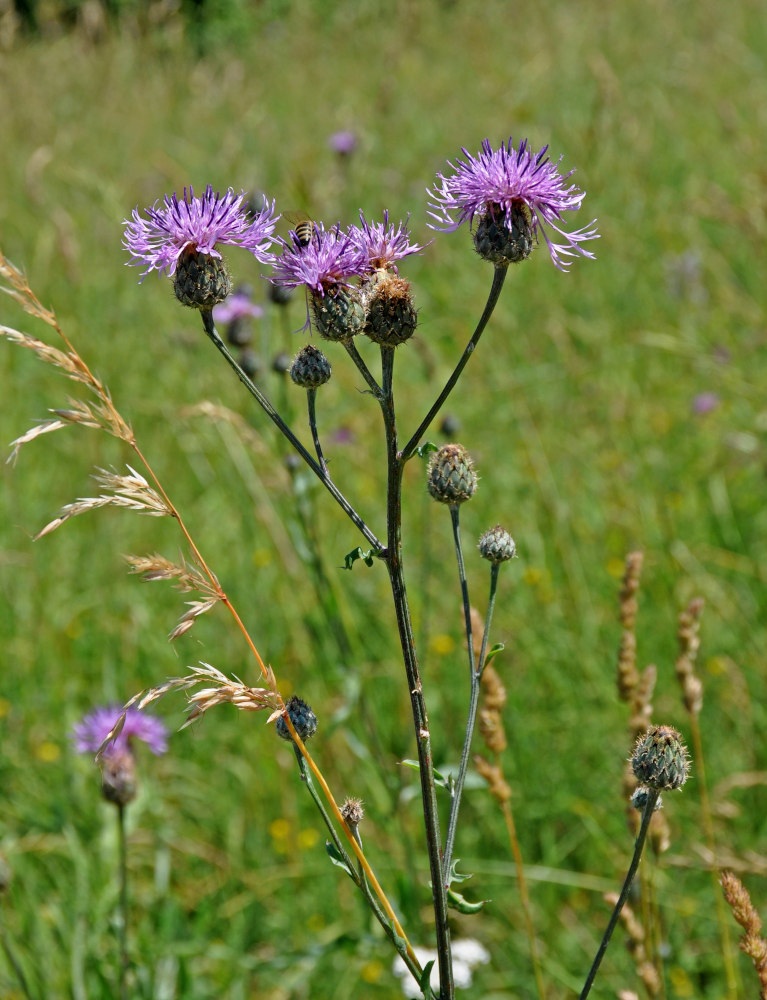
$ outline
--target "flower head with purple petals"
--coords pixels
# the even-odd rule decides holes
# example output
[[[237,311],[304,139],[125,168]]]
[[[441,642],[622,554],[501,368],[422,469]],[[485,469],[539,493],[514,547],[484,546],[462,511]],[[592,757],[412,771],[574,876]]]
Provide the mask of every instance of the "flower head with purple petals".
[[[214,322],[222,324],[230,323],[245,319],[262,317],[264,312],[262,307],[253,302],[250,290],[246,288],[239,288],[234,291],[225,301],[216,305],[213,311]]]
[[[365,256],[349,236],[341,231],[339,224],[326,231],[323,224],[314,222],[314,236],[307,245],[297,245],[296,241],[280,240],[283,252],[273,260],[273,274],[270,279],[274,284],[289,287],[296,287],[303,285],[322,297],[329,288],[349,285],[348,279],[362,276],[366,270]]]
[[[180,257],[186,249],[217,258],[222,256],[216,248],[219,243],[238,246],[248,250],[262,263],[270,263],[272,259],[269,248],[274,241],[272,235],[279,215],[274,215],[274,204],[264,200],[262,209],[253,215],[247,210],[245,192],[236,195],[231,187],[223,196],[215,192],[209,184],[201,198],[195,197],[192,188],[184,189],[183,199],[179,200],[176,194],[164,197],[164,202],[146,209],[146,219],[142,218],[137,208],[133,210],[132,220],[124,220],[125,230],[123,245],[131,255],[129,265],[146,267],[141,279],[153,270],[173,276]]]
[[[159,718],[147,715],[134,708],[127,708],[123,729],[104,750],[104,757],[129,752],[132,740],[142,740],[155,755],[162,755],[167,751],[167,728]],[[123,712],[122,706],[113,705],[99,707],[84,716],[82,720],[72,728],[72,736],[75,748],[78,753],[96,753]]]
[[[355,150],[357,146],[357,136],[352,130],[341,130],[330,135],[328,139],[328,146],[335,152],[341,156],[350,156]]]
[[[423,252],[425,247],[411,242],[408,227],[409,216],[404,222],[400,221],[398,225],[389,222],[388,209],[383,212],[383,223],[370,223],[365,220],[363,212],[360,210],[360,226],[350,226],[347,231],[349,238],[365,257],[367,271],[372,272],[384,268],[390,268],[396,272],[395,262],[411,254]]]
[[[599,237],[593,220],[588,226],[571,232],[561,229],[562,213],[579,209],[586,193],[567,182],[573,171],[565,174],[546,155],[548,145],[535,155],[525,138],[516,149],[510,137],[507,144],[494,151],[486,138],[475,158],[464,148],[465,159],[449,164],[455,173],[445,176],[439,173],[434,190],[428,192],[432,199],[429,213],[436,222],[428,224],[434,229],[451,232],[468,220],[471,225],[476,215],[482,220],[490,216],[495,223],[501,222],[508,231],[515,230],[526,218],[531,238],[542,234],[554,263],[560,270],[567,270],[572,261],[568,259],[579,255],[593,259],[594,255],[580,244]],[[554,230],[565,242],[554,242],[547,229]]]

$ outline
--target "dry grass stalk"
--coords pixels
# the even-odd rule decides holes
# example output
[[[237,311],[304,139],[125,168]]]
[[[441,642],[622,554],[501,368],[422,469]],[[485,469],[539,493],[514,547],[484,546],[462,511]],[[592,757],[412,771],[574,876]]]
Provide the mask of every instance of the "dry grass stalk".
[[[627,555],[625,561],[625,570],[619,597],[619,619],[623,628],[618,659],[618,696],[625,701],[631,701],[634,690],[639,685],[639,675],[636,668],[636,644],[635,627],[638,608],[637,596],[643,560],[643,552],[637,551]]]
[[[491,764],[482,754],[476,754],[473,759],[478,773],[487,781],[490,794],[501,804],[510,801],[512,794],[511,789],[505,779],[502,768],[497,764]]]
[[[76,502],[65,505],[54,519],[50,522],[35,536],[36,540],[50,533],[74,516],[109,505],[125,508],[153,516],[173,515],[172,509],[160,494],[150,486],[147,480],[131,466],[127,466],[131,475],[121,475],[100,470],[94,478],[99,485],[110,492],[94,497],[79,498]]]
[[[720,882],[725,899],[729,905],[736,921],[745,930],[740,942],[740,949],[752,960],[760,982],[760,1000],[767,1000],[767,941],[760,934],[762,923],[758,913],[752,903],[748,892],[737,877],[729,871],[721,872]]]
[[[98,400],[90,403],[69,399],[67,408],[51,410],[57,419],[42,421],[13,442],[9,461],[15,460],[22,445],[45,433],[60,429],[72,423],[103,430],[120,439],[132,444],[134,440],[132,429],[116,409],[106,388],[93,374],[60,328],[53,312],[44,308],[32,291],[23,273],[10,263],[0,250],[0,277],[6,280],[10,286],[0,286],[0,290],[18,302],[27,313],[51,326],[62,339],[67,349],[63,351],[27,334],[6,326],[0,326],[0,333],[11,342],[34,351],[40,360],[57,368],[69,378],[87,386]]]
[[[201,662],[200,666],[189,668],[190,673],[183,677],[171,678],[162,684],[137,693],[125,705],[119,718],[104,740],[97,754],[98,760],[107,746],[122,730],[128,709],[135,706],[139,711],[173,691],[187,690],[201,683],[208,682],[210,686],[189,696],[188,717],[182,729],[196,721],[208,710],[218,704],[229,703],[241,710],[248,711],[272,710],[267,722],[271,721],[283,711],[284,705],[276,687],[275,679],[271,667],[267,668],[266,679],[268,687],[248,687],[237,678],[230,678],[208,663]]]
[[[507,701],[507,693],[498,673],[490,663],[486,667],[482,675],[481,686],[483,697],[483,704],[479,714],[479,727],[480,733],[488,749],[498,757],[507,747],[507,741],[501,713]]]
[[[130,573],[141,574],[143,579],[148,582],[159,580],[176,580],[175,587],[184,592],[196,590],[211,597],[218,596],[218,590],[202,572],[199,568],[182,559],[181,563],[175,563],[157,553],[146,556],[127,555],[124,557],[130,566]]]
[[[680,613],[678,620],[678,635],[680,653],[675,665],[676,676],[682,688],[685,707],[691,716],[697,716],[702,709],[703,684],[695,674],[694,669],[700,644],[699,630],[702,611],[705,603],[702,598],[694,598],[686,609]]]
[[[637,972],[645,987],[649,996],[659,996],[662,991],[662,981],[657,969],[649,959],[645,946],[645,932],[630,906],[626,904],[621,911],[620,920],[627,934],[627,948],[634,961]],[[603,897],[610,907],[614,907],[618,900],[618,893],[607,893]]]

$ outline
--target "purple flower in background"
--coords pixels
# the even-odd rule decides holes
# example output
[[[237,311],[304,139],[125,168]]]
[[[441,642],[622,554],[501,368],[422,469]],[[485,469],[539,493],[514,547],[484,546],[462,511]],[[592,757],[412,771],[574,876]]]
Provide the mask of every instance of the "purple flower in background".
[[[449,164],[455,173],[446,176],[438,174],[435,189],[428,192],[432,199],[429,213],[437,222],[428,224],[434,229],[451,232],[468,220],[471,225],[476,216],[503,223],[510,232],[520,226],[520,218],[527,221],[532,238],[542,234],[554,263],[560,270],[566,270],[573,261],[566,259],[578,255],[593,259],[594,255],[580,244],[599,237],[593,220],[587,227],[570,232],[560,227],[563,212],[578,210],[586,194],[567,182],[573,171],[562,175],[557,163],[551,162],[546,155],[548,145],[536,154],[529,148],[527,138],[515,149],[510,138],[507,144],[494,151],[486,138],[477,156],[473,157],[463,148],[466,159]],[[566,242],[554,242],[546,229],[553,229]]]
[[[404,222],[400,221],[398,225],[390,224],[388,210],[383,212],[383,223],[368,223],[360,210],[360,226],[350,226],[347,231],[348,236],[364,257],[367,269],[371,272],[378,269],[392,267],[395,271],[394,262],[411,254],[423,252],[424,247],[411,242],[408,227],[409,216]]]
[[[127,708],[123,729],[105,749],[104,758],[130,752],[131,740],[142,740],[155,755],[165,754],[167,747],[167,728],[159,718],[146,715],[134,708]],[[97,752],[105,739],[123,712],[122,706],[100,706],[84,716],[80,723],[73,727],[72,736],[76,751],[80,753]]]
[[[213,318],[216,323],[225,324],[249,318],[259,318],[263,316],[264,309],[252,301],[249,289],[242,288],[236,290],[223,302],[215,306],[213,312]]]
[[[691,408],[693,413],[697,415],[704,415],[712,411],[718,407],[720,403],[719,396],[714,392],[708,391],[697,394],[691,401]]]
[[[146,210],[147,219],[141,217],[137,208],[133,210],[132,221],[124,220],[125,230],[123,245],[131,255],[128,265],[145,266],[142,278],[152,270],[173,275],[180,257],[186,249],[221,259],[217,244],[228,244],[249,250],[262,263],[271,263],[269,247],[274,241],[272,234],[279,215],[274,216],[274,205],[264,198],[261,210],[253,215],[247,209],[245,192],[236,195],[231,187],[223,196],[215,192],[209,184],[201,198],[194,197],[192,186],[184,191],[183,199],[179,200],[176,194],[165,196],[163,206],[158,203]]]
[[[280,240],[282,254],[273,260],[274,273],[270,279],[274,284],[289,287],[307,286],[310,290],[322,296],[329,287],[349,284],[348,278],[363,276],[367,267],[364,255],[348,235],[340,231],[339,224],[327,231],[321,223],[314,223],[314,236],[307,245],[297,245],[295,241]]]
[[[328,144],[331,149],[342,157],[349,156],[354,152],[357,146],[357,136],[352,130],[342,130],[334,133],[328,138]]]

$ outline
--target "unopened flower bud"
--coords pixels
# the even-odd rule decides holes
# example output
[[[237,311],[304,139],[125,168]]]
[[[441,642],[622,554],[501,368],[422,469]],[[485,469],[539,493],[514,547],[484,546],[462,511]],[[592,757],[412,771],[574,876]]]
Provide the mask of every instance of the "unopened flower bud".
[[[123,807],[135,798],[137,790],[137,782],[134,757],[130,750],[120,750],[104,755],[102,766],[102,795],[108,801]]]
[[[509,223],[502,207],[498,205],[491,205],[486,213],[482,216],[474,233],[474,242],[478,255],[495,264],[517,263],[529,257],[533,244],[533,240],[529,210],[523,201],[512,202]]]
[[[323,295],[316,293],[312,296],[312,300],[316,329],[324,339],[337,342],[346,342],[362,331],[365,321],[365,311],[360,301],[358,291],[353,288],[348,288],[338,285],[327,289]]]
[[[647,787],[641,786],[636,788],[631,797],[631,804],[637,811],[642,812],[647,804],[648,798],[650,791]],[[658,794],[654,807],[654,812],[662,808],[662,797]]]
[[[315,389],[324,384],[331,378],[331,364],[322,351],[310,344],[301,349],[293,361],[290,370],[291,379],[297,385],[306,389]]]
[[[288,701],[285,707],[291,721],[296,732],[302,741],[306,741],[316,733],[318,723],[316,716],[307,703],[297,696],[292,696]],[[276,721],[276,731],[281,738],[292,741],[293,738],[283,716],[279,715]]]
[[[343,804],[340,811],[343,818],[351,828],[356,828],[362,820],[364,812],[361,800],[356,798],[349,798]]]
[[[417,323],[417,315],[412,299],[409,283],[387,269],[383,268],[378,270],[365,287],[365,303],[367,307],[367,315],[364,332],[372,341],[381,345],[395,347],[407,341],[414,333]]]
[[[431,496],[439,502],[449,504],[460,504],[470,499],[476,491],[478,478],[469,455],[465,448],[459,444],[452,443],[443,445],[437,452],[432,454],[427,471],[427,487]]]
[[[516,557],[516,548],[514,540],[506,530],[499,525],[496,526],[488,530],[480,537],[478,545],[481,556],[494,564],[498,564]]]
[[[184,251],[178,261],[174,277],[174,291],[179,301],[186,306],[203,309],[208,309],[223,301],[232,290],[232,282],[224,262],[221,258],[198,252],[191,248]]]
[[[687,779],[689,770],[689,759],[687,751],[678,732],[669,726],[652,726],[638,740],[631,758],[633,772],[640,783],[657,790],[671,790],[681,788]]]
[[[283,375],[290,371],[291,363],[290,355],[286,352],[280,352],[272,358],[271,368],[274,373]]]

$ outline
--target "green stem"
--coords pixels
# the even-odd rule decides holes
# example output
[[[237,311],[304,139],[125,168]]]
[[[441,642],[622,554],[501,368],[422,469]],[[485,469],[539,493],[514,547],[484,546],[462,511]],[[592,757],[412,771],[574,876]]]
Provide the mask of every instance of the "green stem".
[[[28,1000],[34,1000],[28,984],[22,967],[11,943],[9,936],[1,919],[0,920],[0,944],[8,962],[16,977],[22,994]]]
[[[507,271],[507,265],[496,265],[492,285],[484,311],[474,332],[451,376],[435,402],[417,429],[401,452],[402,461],[406,462],[412,456],[422,437],[452,391],[477,344],[494,310],[504,283]]]
[[[483,671],[490,627],[494,608],[500,564],[491,564],[491,575],[490,592],[479,660],[475,663],[474,658],[469,599],[465,576],[459,529],[458,505],[451,505],[451,511],[461,587],[463,597],[466,633],[469,652],[470,682],[470,702],[458,776],[453,790],[444,857],[444,872],[446,883],[449,883],[458,816],[465,782],[479,702],[481,676]]]
[[[130,959],[128,949],[128,880],[127,857],[127,845],[125,825],[125,806],[121,803],[117,803],[118,827],[119,875],[120,894],[119,901],[119,938],[120,962],[119,993],[121,1000],[128,1000],[128,973],[130,966]]]
[[[268,399],[246,374],[228,350],[217,331],[212,316],[212,310],[200,310],[205,332],[236,374],[242,383],[287,440],[320,480],[342,509],[353,522],[379,555],[383,549],[383,545],[335,485],[329,475],[310,454],[279,415]]]
[[[322,800],[313,783],[310,770],[304,758],[294,745],[299,766],[300,775],[314,803],[319,811],[336,849],[343,860],[350,878],[361,891],[374,915],[415,979],[419,982],[423,970],[409,955],[404,941],[396,934],[392,925],[369,886],[360,862],[355,863],[349,855],[336,831]],[[362,852],[362,842],[356,827],[348,827]]]
[[[316,389],[311,388],[307,390],[308,415],[310,428],[318,462],[323,474],[328,477],[327,465],[324,458],[319,438],[316,421]]]
[[[586,1000],[608,946],[622,909],[627,899],[635,875],[638,867],[651,819],[660,793],[657,789],[648,789],[648,794],[642,815],[640,829],[635,844],[634,854],[619,897],[616,903],[608,925],[588,975],[583,989],[578,1000]]]
[[[393,389],[394,348],[382,346],[382,396],[380,401],[385,427],[387,457],[387,547],[385,559],[389,575],[400,642],[407,679],[416,738],[426,838],[430,869],[440,981],[440,1000],[454,1000],[455,995],[446,891],[444,887],[441,847],[441,838],[428,717],[422,687],[403,568],[401,532],[401,496],[404,461],[397,451],[397,436]]]
[[[363,359],[357,350],[352,340],[345,341],[343,345],[353,362],[360,372],[375,398],[380,401],[382,397],[382,391]]]

